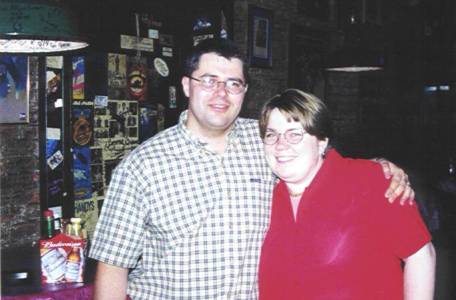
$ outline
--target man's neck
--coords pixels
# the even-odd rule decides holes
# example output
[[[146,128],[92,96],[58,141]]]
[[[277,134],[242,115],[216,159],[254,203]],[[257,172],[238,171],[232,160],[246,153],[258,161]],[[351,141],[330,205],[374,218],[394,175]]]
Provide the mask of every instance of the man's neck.
[[[202,130],[199,128],[194,128],[191,126],[189,127],[187,123],[188,130],[203,143],[207,143],[210,149],[217,153],[221,155],[225,152],[227,145],[227,137],[230,131],[231,131],[231,127],[225,130],[207,130],[209,129]]]
[[[210,148],[218,154],[221,155],[223,155],[226,149],[227,145],[227,141],[226,136],[225,136],[218,138],[214,138],[206,140]]]

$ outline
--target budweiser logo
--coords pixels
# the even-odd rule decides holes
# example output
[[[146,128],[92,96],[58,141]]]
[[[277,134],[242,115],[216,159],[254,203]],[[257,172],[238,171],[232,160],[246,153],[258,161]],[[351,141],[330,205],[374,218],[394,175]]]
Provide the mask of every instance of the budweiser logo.
[[[82,246],[82,242],[56,242],[48,241],[43,243],[43,247],[48,248],[65,247],[80,247]]]

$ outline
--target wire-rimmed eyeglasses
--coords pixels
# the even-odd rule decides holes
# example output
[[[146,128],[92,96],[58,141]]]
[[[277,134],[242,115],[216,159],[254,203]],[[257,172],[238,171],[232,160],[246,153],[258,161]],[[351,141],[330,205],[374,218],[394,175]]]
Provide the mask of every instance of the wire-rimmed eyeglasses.
[[[265,134],[263,139],[263,143],[267,145],[273,145],[277,143],[281,135],[282,136],[283,136],[286,141],[290,144],[297,144],[302,141],[303,137],[307,133],[301,129],[291,129],[287,130],[283,133],[277,133],[276,131],[268,129]]]
[[[247,91],[248,85],[241,81],[236,79],[229,79],[225,81],[218,81],[215,77],[211,76],[203,76],[199,78],[195,78],[191,76],[187,76],[191,79],[196,81],[200,83],[203,88],[207,91],[215,91],[218,87],[220,83],[224,84],[224,89],[229,93],[235,95],[240,94]]]

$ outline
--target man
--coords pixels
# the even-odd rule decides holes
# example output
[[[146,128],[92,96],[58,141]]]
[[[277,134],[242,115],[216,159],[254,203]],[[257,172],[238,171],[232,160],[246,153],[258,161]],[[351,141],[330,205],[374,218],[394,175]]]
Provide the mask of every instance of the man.
[[[94,237],[90,256],[99,261],[95,283],[95,299],[124,299],[127,293],[133,299],[257,299],[257,271],[260,248],[269,223],[271,192],[275,180],[264,159],[257,121],[238,118],[247,87],[247,67],[239,50],[228,40],[204,40],[194,49],[186,61],[182,84],[185,95],[189,98],[188,110],[182,113],[178,124],[154,136],[129,154],[114,171]],[[399,178],[394,179],[392,187],[397,195],[406,190],[403,199],[413,196],[413,191],[406,186],[407,178],[400,169]]]

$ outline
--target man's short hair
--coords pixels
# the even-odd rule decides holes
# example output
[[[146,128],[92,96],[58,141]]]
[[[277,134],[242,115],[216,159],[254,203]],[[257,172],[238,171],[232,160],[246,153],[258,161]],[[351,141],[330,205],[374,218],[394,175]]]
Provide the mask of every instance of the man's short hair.
[[[210,53],[214,53],[229,60],[235,58],[241,60],[243,67],[243,72],[245,83],[248,83],[248,65],[246,61],[245,56],[235,44],[235,43],[230,40],[222,38],[212,38],[210,39],[206,39],[200,42],[195,46],[191,50],[184,61],[183,71],[185,76],[190,76],[197,69],[198,69],[200,57],[205,54]]]

